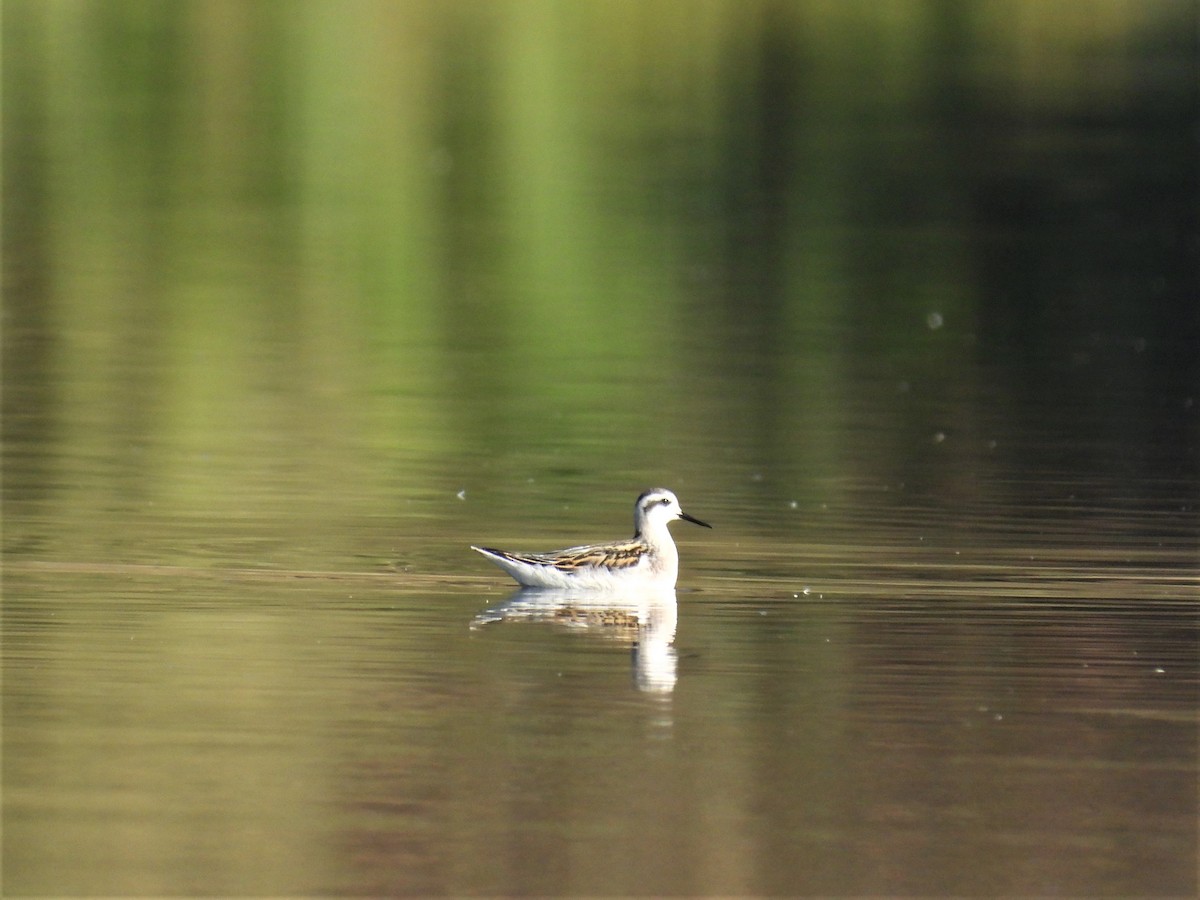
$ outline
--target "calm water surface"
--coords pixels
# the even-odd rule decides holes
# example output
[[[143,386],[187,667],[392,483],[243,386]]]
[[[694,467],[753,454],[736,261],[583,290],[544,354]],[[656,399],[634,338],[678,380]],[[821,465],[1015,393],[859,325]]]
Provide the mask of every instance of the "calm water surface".
[[[1025,4],[1015,17],[993,4],[519,3],[9,2],[4,6],[3,610],[3,890],[10,895],[1196,895],[1200,564],[1200,333],[1194,8],[1183,2]],[[682,572],[675,594],[589,598],[521,594],[469,544],[540,550],[628,535],[638,492],[667,485],[712,531],[676,524]]]
[[[476,522],[469,532],[403,537],[405,554],[434,565],[394,565],[386,557],[407,529],[402,518],[365,527],[357,539],[382,558],[353,570],[127,564],[10,558],[6,573],[6,821],[8,858],[21,892],[106,893],[919,893],[1180,893],[1193,875],[1196,821],[1196,589],[1193,534],[1097,540],[1094,520],[1068,539],[1069,516],[1046,533],[996,537],[1008,526],[982,517],[929,541],[922,523],[881,525],[865,545],[796,521],[822,516],[782,500],[756,520],[735,502],[692,487],[687,506],[717,522],[719,532],[679,535],[684,564],[678,595],[660,599],[653,632],[633,621],[639,598],[528,598],[466,549],[466,541],[501,530],[604,536],[619,525],[551,507],[503,520],[485,500],[442,498]],[[852,512],[888,523],[899,511],[887,500]]]

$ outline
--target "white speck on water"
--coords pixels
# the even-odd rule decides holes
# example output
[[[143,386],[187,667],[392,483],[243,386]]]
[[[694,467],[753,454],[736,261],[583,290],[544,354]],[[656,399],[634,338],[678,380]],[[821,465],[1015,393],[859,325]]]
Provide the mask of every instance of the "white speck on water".
[[[943,317],[939,312],[931,311],[926,315],[926,323],[930,330],[936,330],[942,327],[944,323]]]
[[[802,590],[802,593],[807,596],[811,593],[811,588],[808,586],[804,586]]]
[[[465,502],[466,496],[466,492],[465,488],[464,488],[457,492],[456,497],[460,500],[464,500]]]
[[[1153,671],[1157,674],[1165,674],[1165,669],[1161,667],[1156,667]]]
[[[793,509],[797,509],[799,504],[796,500],[791,500],[789,503],[789,508]]]
[[[945,441],[946,437],[944,432],[939,431],[934,434],[932,439],[934,443],[941,443]]]

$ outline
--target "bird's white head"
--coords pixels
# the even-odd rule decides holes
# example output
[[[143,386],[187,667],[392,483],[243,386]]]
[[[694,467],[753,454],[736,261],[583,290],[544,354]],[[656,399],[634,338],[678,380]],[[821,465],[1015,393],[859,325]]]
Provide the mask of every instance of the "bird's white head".
[[[664,529],[671,522],[680,519],[708,528],[712,528],[708,524],[689,515],[682,510],[678,500],[673,492],[664,488],[654,488],[641,494],[635,503],[635,535],[644,537]]]

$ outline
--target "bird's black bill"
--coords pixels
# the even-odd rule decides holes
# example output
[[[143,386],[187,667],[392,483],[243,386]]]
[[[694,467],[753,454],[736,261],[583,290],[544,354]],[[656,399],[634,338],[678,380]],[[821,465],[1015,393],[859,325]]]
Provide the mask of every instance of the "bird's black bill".
[[[679,517],[682,519],[697,525],[707,528],[712,528],[712,526],[707,523],[693,517],[684,512],[680,511]]]

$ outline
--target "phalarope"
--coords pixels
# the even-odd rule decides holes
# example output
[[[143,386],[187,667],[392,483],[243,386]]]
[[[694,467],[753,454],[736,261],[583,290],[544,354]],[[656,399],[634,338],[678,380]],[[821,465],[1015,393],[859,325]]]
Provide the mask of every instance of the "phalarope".
[[[573,547],[549,553],[516,553],[476,546],[472,547],[508,573],[519,583],[528,587],[568,589],[613,589],[634,583],[674,588],[678,572],[678,553],[668,528],[670,522],[680,519],[708,528],[712,526],[683,512],[674,493],[667,489],[655,488],[640,494],[635,504],[635,535],[627,541]]]

